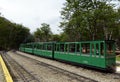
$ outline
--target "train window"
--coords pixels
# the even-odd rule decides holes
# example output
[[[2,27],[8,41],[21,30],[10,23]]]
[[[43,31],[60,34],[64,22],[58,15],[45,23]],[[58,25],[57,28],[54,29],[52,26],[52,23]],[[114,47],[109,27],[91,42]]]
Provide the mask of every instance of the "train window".
[[[76,52],[80,52],[80,44],[76,44]]]
[[[29,48],[29,44],[27,47]]]
[[[71,53],[75,52],[75,44],[73,43],[71,44],[69,44],[69,52],[73,52]]]
[[[54,44],[54,49],[56,52],[56,44]]]
[[[41,43],[40,45],[40,49],[42,50],[43,49],[43,45]]]
[[[82,53],[85,54],[90,54],[90,43],[82,43]]]
[[[57,51],[57,44],[54,45],[54,50]]]
[[[35,48],[35,44],[34,43],[33,48]]]
[[[92,55],[94,55],[95,49],[94,44],[90,45],[92,46],[92,53],[91,51]]]
[[[64,52],[69,52],[69,48],[68,44],[65,44],[64,47]]]
[[[34,47],[37,49],[37,43]]]
[[[113,53],[113,44],[111,43],[107,43],[106,46],[107,50],[107,54],[112,55]]]
[[[69,44],[64,44],[64,52],[69,52],[70,51]]]
[[[92,48],[91,52],[92,50],[92,55],[104,55],[104,46],[103,45],[105,44],[101,43],[100,44],[98,43],[94,43],[96,44],[92,44]]]
[[[96,43],[96,55],[99,55],[100,51],[99,50],[99,45],[100,44]]]
[[[80,44],[76,44],[75,47],[76,45],[76,51],[75,51],[77,55],[80,55]]]
[[[26,49],[27,48],[30,46],[26,45]]]
[[[29,48],[31,48],[31,45],[29,45]]]
[[[29,48],[32,48],[32,45],[29,45]]]
[[[55,45],[54,49],[55,47],[55,51],[59,51],[59,44],[55,44]]]
[[[47,45],[43,44],[43,48],[41,49],[46,50],[46,46]]]
[[[30,48],[30,45],[28,45],[28,48]]]
[[[30,48],[30,45],[27,45],[27,48]]]
[[[52,46],[51,45],[47,45],[47,50],[52,50]]]
[[[44,50],[47,50],[47,44],[44,44]]]
[[[60,51],[63,52],[64,52],[64,44],[60,44]]]
[[[39,49],[39,45],[36,45],[36,48]]]
[[[100,45],[100,54],[103,55],[104,55],[104,44],[102,42]]]
[[[38,44],[37,47],[37,49],[42,49],[42,46]]]
[[[42,43],[41,46],[41,50],[45,49],[42,47],[44,47]]]
[[[33,48],[35,49],[36,48],[36,44],[34,44]]]
[[[39,44],[37,44],[36,47],[37,48],[41,49],[41,45]]]

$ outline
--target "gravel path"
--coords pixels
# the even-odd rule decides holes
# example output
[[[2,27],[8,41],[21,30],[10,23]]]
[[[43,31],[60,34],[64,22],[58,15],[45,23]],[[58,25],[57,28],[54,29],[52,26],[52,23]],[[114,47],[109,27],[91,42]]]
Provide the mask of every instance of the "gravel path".
[[[84,80],[81,81],[76,78],[74,78],[74,79],[69,76],[66,75],[60,72],[56,71],[52,69],[50,69],[46,66],[42,65],[40,65],[37,63],[33,61],[29,61],[31,60],[25,58],[25,57],[19,55],[13,54],[15,53],[8,52],[8,55],[14,59],[15,61],[19,62],[19,64],[23,66],[25,69],[26,67],[27,72],[28,71],[33,75],[41,82],[84,82],[82,81]],[[90,82],[88,81],[84,81],[85,82]]]
[[[52,60],[39,57],[31,55],[17,51],[17,53],[22,54],[20,55],[24,55],[35,59],[46,63],[49,64],[56,66],[60,68],[62,68],[71,72],[73,72],[80,75],[93,79],[97,80],[97,81],[101,82],[105,81],[103,82],[120,82],[120,75],[108,73],[103,73],[96,71],[91,70],[82,68],[80,67],[73,66],[68,64],[63,63]],[[10,51],[9,53],[11,53]]]
[[[13,78],[13,81],[16,82],[39,82],[39,80],[38,79],[34,77],[35,76],[30,73],[25,69],[11,57],[7,54],[3,54],[2,57],[3,57],[5,62],[6,62],[6,64],[8,67]]]

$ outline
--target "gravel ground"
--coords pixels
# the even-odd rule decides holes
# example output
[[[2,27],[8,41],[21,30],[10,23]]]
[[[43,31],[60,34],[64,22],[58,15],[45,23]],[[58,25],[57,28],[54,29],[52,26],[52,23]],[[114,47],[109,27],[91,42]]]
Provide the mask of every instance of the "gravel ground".
[[[28,54],[17,51],[17,53],[20,53],[21,55],[25,55],[34,59],[44,62],[48,64],[50,64],[69,71],[75,73],[89,78],[94,79],[100,82],[120,82],[120,75],[113,74],[109,73],[103,73],[96,71],[91,70],[82,68],[80,67],[73,66],[68,64],[63,63],[52,60],[39,57],[31,55],[28,55]],[[17,59],[18,56],[12,53],[13,52],[8,52],[8,54],[15,59],[17,60],[15,61],[22,61],[19,63],[28,69],[32,72],[35,73],[33,74],[39,77],[39,80],[40,78],[42,82],[78,82],[74,79],[72,79],[68,77],[61,74],[59,74],[51,70],[48,70],[48,69],[44,67],[40,67],[40,66],[31,61],[31,62],[27,60],[25,60],[19,56],[19,59],[18,57]]]
[[[80,82],[76,79],[72,79],[68,76],[64,75],[61,73],[59,73],[55,71],[44,66],[41,66],[35,62],[27,60],[26,59],[26,58],[21,57],[23,56],[15,55],[14,53],[8,52],[8,56],[9,54],[14,60],[15,58],[15,61],[19,62],[19,64],[23,66],[25,68],[30,72],[32,72],[30,73],[36,77],[36,78],[40,80],[40,82]]]
[[[46,63],[49,64],[56,66],[60,68],[62,68],[71,72],[73,72],[80,75],[93,79],[97,80],[97,81],[101,82],[105,81],[103,82],[120,82],[120,76],[118,75],[113,74],[109,73],[102,73],[100,72],[87,69],[86,69],[79,67],[74,66],[67,64],[55,61],[48,59],[43,58],[34,56],[33,55],[29,55],[25,53],[19,52],[19,51],[16,53],[20,53],[20,54],[28,56],[38,60]]]

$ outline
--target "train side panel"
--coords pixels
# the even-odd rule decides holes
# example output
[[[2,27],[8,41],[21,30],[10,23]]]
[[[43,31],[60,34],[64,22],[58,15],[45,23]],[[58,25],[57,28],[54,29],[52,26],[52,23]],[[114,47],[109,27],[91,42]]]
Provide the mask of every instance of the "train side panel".
[[[34,47],[34,53],[35,55],[44,56],[45,57],[52,58],[53,52],[52,54],[53,50],[52,52],[53,46],[52,42],[50,43],[51,42],[46,42],[44,43],[36,43]]]
[[[55,52],[54,57],[56,59],[64,60],[67,61],[75,63],[78,63],[84,65],[82,64],[87,65],[88,65],[92,67],[92,66],[105,69],[106,68],[105,59],[106,58],[98,58],[86,56],[82,56],[73,54],[74,55],[67,54],[61,53],[63,54]]]
[[[33,48],[25,48],[24,51],[28,53],[31,53],[32,55],[33,51]]]
[[[33,54],[46,57],[58,60],[61,60],[75,63],[84,65],[92,67],[99,69],[103,69],[107,70],[105,69],[115,70],[115,63],[116,65],[115,58],[115,46],[114,41],[88,41],[84,42],[85,41],[81,42],[58,42],[54,43],[50,42],[31,43],[27,43],[26,45],[22,46],[19,47],[20,51],[22,51]]]
[[[52,58],[52,51],[44,50],[34,49],[34,53],[35,55],[47,57]]]

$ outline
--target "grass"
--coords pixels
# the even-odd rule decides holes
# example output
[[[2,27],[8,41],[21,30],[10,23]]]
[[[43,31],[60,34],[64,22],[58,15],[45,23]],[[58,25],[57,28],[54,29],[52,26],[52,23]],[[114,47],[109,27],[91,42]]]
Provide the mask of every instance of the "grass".
[[[119,61],[120,61],[120,55],[118,56],[116,56],[116,60]]]

